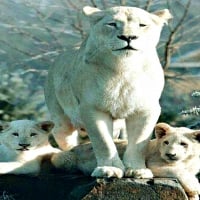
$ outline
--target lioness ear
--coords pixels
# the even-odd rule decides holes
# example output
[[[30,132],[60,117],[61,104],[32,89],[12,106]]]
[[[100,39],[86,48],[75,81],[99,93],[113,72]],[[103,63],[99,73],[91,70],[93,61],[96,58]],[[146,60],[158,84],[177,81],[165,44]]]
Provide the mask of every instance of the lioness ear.
[[[158,123],[155,127],[155,132],[156,138],[160,139],[161,138],[167,134],[167,131],[172,127],[166,123]]]
[[[94,7],[86,6],[84,7],[83,8],[83,13],[87,16],[88,16],[92,15],[101,11],[100,9]]]
[[[158,18],[153,17],[155,18],[153,18],[155,22],[161,25],[165,23],[166,24],[168,24],[168,21],[173,18],[173,17],[169,11],[168,9],[164,9],[164,10],[157,11],[153,13],[155,17],[155,14]]]
[[[49,132],[53,129],[54,125],[55,124],[51,121],[44,121],[36,124],[38,125],[36,126],[39,126],[39,128],[47,132]]]
[[[193,134],[193,138],[200,143],[200,131],[195,131],[195,132],[191,134]]]
[[[89,17],[90,22],[94,23],[101,19],[102,17],[103,19],[104,14],[105,13],[101,10],[97,8],[88,6],[84,6],[86,7],[83,7],[83,12],[85,16]]]

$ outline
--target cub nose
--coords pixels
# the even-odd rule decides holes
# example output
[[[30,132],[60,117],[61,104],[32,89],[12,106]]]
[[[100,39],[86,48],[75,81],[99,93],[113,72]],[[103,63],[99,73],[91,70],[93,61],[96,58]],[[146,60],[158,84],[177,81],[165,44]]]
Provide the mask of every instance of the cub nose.
[[[21,146],[25,148],[30,146],[30,144],[19,143],[19,146]]]
[[[175,158],[176,154],[174,153],[175,154],[169,153],[164,154],[169,158],[171,159]]]
[[[138,36],[132,35],[133,36],[120,35],[116,37],[120,38],[119,39],[126,41],[129,43],[132,41],[130,40],[134,40],[138,38]]]

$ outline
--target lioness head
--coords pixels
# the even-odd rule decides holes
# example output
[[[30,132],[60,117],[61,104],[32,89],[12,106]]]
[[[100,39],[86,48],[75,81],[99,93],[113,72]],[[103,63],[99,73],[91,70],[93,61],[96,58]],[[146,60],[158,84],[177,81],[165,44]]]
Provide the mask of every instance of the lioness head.
[[[169,163],[172,163],[185,160],[190,157],[196,155],[200,155],[199,149],[200,147],[200,130],[193,130],[188,128],[182,127],[176,128],[178,127],[172,127],[169,125],[165,123],[158,123],[155,128],[156,137],[158,142],[160,152],[162,159]]]
[[[167,9],[159,11],[154,13],[150,13],[142,9],[134,7],[116,7],[110,8],[106,10],[101,10],[91,7],[87,6],[83,8],[84,14],[88,17],[91,24],[91,27],[88,39],[89,47],[94,47],[88,50],[90,54],[95,54],[94,50],[101,52],[102,50],[117,55],[122,54],[126,52],[126,56],[130,54],[130,52],[141,51],[139,50],[145,51],[149,49],[155,48],[158,42],[163,24],[167,22],[172,17]]]
[[[49,121],[47,121],[39,123],[29,120],[17,120],[9,123],[1,122],[0,125],[0,137],[1,143],[5,145],[9,148],[16,151],[26,151],[34,149],[44,145],[48,143],[48,135],[49,131],[53,128],[53,123]]]

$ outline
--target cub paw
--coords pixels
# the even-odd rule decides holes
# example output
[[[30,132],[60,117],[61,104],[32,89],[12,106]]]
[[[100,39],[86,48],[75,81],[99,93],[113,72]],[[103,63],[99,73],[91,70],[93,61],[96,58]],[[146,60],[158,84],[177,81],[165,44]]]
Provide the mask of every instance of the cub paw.
[[[199,200],[199,195],[195,195],[193,196],[189,196],[188,199],[191,200]]]
[[[187,195],[188,195],[188,199],[191,200],[199,200],[199,196],[198,191],[186,191]]]
[[[125,176],[128,177],[132,177],[141,179],[144,178],[153,178],[153,174],[151,170],[146,168],[147,169],[139,169],[135,170],[130,168],[128,168],[125,173]]]
[[[103,167],[99,167],[95,168],[95,170],[93,172],[91,176],[96,177],[106,177],[108,178],[113,177],[122,178],[124,174],[123,170],[119,168],[110,166],[105,166]]]

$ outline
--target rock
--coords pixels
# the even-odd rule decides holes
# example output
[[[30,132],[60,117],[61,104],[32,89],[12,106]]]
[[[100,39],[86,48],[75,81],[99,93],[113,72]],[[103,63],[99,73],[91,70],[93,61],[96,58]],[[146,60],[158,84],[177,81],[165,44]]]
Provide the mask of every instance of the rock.
[[[186,200],[188,199],[183,189],[180,185],[178,181],[175,179],[158,178],[154,179],[138,179],[125,178],[121,179],[97,179],[97,182],[89,194],[88,194],[82,199],[85,200]]]

